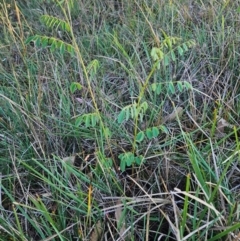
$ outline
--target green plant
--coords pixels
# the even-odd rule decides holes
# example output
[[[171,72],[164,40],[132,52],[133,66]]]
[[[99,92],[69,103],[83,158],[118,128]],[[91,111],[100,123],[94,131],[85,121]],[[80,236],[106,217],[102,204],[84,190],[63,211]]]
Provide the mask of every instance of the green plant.
[[[44,0],[20,1],[3,0],[0,4],[0,60],[0,163],[1,171],[0,240],[98,240],[102,239],[121,240],[188,240],[192,241],[235,240],[239,235],[239,184],[238,180],[239,140],[239,63],[238,54],[239,44],[238,1],[203,1],[191,4],[186,0],[157,1],[153,0],[117,1]]]
[[[132,143],[132,152],[120,154],[119,156],[121,160],[121,170],[125,170],[125,165],[129,166],[132,164],[136,163],[140,165],[141,162],[139,163],[135,161],[134,153],[135,153],[137,148],[137,144],[143,141],[145,137],[145,132],[148,139],[152,139],[157,137],[161,133],[158,131],[163,131],[167,133],[166,129],[163,125],[150,127],[143,131],[138,132],[139,123],[143,122],[145,114],[148,109],[148,103],[141,100],[144,99],[145,92],[148,88],[154,92],[158,95],[161,93],[163,83],[154,83],[150,85],[149,84],[150,79],[157,69],[160,69],[160,65],[162,62],[166,68],[170,63],[170,58],[174,63],[176,60],[176,56],[175,51],[181,56],[187,51],[195,45],[195,42],[192,40],[179,44],[180,38],[173,37],[167,36],[163,31],[164,39],[161,46],[157,48],[154,47],[151,52],[154,64],[151,70],[142,86],[140,87],[140,91],[138,96],[137,101],[130,105],[123,107],[121,111],[118,116],[118,123],[121,124],[124,122],[129,120],[129,118],[133,119],[134,123],[134,135]],[[192,89],[192,87],[188,82],[184,81],[177,81],[177,87],[180,92],[186,89],[187,90]],[[167,85],[167,90],[170,95],[175,93],[175,89],[174,84],[171,80]]]
[[[138,166],[142,165],[145,161],[143,156],[133,156],[135,155],[131,152],[125,152],[127,153],[122,153],[118,156],[121,161],[120,164],[120,169],[121,171],[125,171],[126,169],[126,167],[128,167],[132,166],[136,164]]]

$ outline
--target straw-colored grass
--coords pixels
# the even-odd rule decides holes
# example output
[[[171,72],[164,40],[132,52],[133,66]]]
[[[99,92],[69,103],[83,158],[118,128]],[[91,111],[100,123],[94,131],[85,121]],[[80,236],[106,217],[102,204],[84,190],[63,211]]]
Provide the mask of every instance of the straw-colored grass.
[[[236,241],[240,239],[239,209],[240,188],[239,176],[240,140],[239,27],[240,8],[238,1],[136,0],[107,1],[81,0],[62,1],[44,0],[21,1],[3,0],[0,4],[0,206],[0,240],[70,240],[102,240],[189,241],[204,240],[208,241],[221,240]]]

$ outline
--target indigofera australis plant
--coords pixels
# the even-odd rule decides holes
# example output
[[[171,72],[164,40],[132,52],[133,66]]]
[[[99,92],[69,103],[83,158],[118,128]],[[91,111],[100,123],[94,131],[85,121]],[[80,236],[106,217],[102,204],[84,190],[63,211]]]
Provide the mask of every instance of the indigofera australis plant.
[[[123,107],[121,111],[118,116],[118,123],[121,124],[131,119],[133,120],[134,124],[134,129],[132,145],[132,151],[130,152],[120,153],[119,158],[121,161],[120,167],[123,172],[127,166],[131,166],[134,164],[141,165],[145,160],[142,155],[136,155],[138,146],[138,144],[142,142],[146,139],[150,140],[158,137],[160,133],[164,133],[168,134],[168,130],[164,123],[175,119],[181,116],[183,111],[182,107],[177,107],[171,114],[163,118],[162,121],[155,123],[155,126],[151,126],[139,131],[139,127],[142,122],[144,122],[144,117],[149,108],[147,101],[143,101],[146,90],[152,91],[157,95],[162,94],[162,88],[165,84],[167,91],[167,95],[171,96],[176,93],[176,89],[180,92],[187,90],[191,90],[192,86],[189,82],[185,81],[176,81],[178,82],[169,81],[166,83],[157,83],[149,84],[150,80],[154,73],[162,67],[167,67],[171,63],[177,60],[177,55],[181,56],[187,51],[195,45],[195,41],[191,40],[184,42],[179,38],[169,36],[163,31],[164,38],[160,47],[153,47],[151,51],[151,56],[154,62],[151,70],[142,86],[140,88],[140,92],[138,96],[137,100],[130,105]]]
[[[183,110],[179,107],[175,108],[172,114],[164,118],[154,126],[142,125],[146,127],[141,131],[141,124],[145,121],[146,114],[149,109],[148,103],[144,97],[146,91],[149,91],[159,96],[162,92],[164,86],[167,90],[167,95],[171,96],[176,93],[176,91],[182,92],[186,90],[192,90],[192,87],[190,83],[186,81],[168,81],[164,83],[160,82],[150,83],[150,80],[155,72],[159,70],[162,67],[166,67],[175,62],[176,62],[177,58],[182,56],[190,49],[195,46],[194,40],[183,41],[181,38],[177,37],[169,36],[162,30],[163,36],[161,43],[158,47],[153,47],[151,51],[151,56],[153,61],[153,65],[150,72],[145,80],[140,87],[139,93],[136,99],[133,103],[122,108],[117,117],[117,120],[120,125],[127,122],[131,119],[134,124],[132,146],[131,151],[120,153],[118,156],[120,160],[120,170],[123,171],[128,167],[134,165],[140,166],[145,160],[143,155],[139,154],[138,145],[145,140],[151,140],[158,137],[162,133],[168,134],[168,130],[164,123],[175,119],[182,114]],[[64,31],[69,34],[72,43],[68,43],[58,38],[39,35],[35,35],[30,37],[26,40],[26,44],[34,42],[36,47],[42,48],[49,47],[51,51],[59,51],[59,53],[63,54],[67,52],[73,55],[81,56],[74,40],[74,34],[69,22],[52,16],[43,15],[40,20],[49,28],[59,31],[59,30]],[[84,125],[87,128],[94,128],[99,127],[104,137],[108,140],[112,134],[112,130],[106,127],[102,120],[97,103],[94,103],[95,111],[75,116],[76,120],[75,122],[76,126]],[[91,80],[96,74],[100,65],[96,59],[90,62],[88,66],[85,66],[81,58],[80,62],[86,76],[88,87],[88,91],[92,93],[90,84]],[[83,85],[77,82],[72,82],[70,88],[71,94],[78,90],[82,89]],[[92,95],[93,101],[95,101],[93,93]]]

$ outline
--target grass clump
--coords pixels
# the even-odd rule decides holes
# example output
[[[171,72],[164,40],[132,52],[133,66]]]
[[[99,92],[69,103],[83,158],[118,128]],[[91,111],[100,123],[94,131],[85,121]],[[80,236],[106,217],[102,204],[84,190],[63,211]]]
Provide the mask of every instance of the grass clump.
[[[106,1],[102,2],[73,0],[69,1],[3,1],[0,5],[1,56],[0,71],[0,164],[1,169],[0,218],[1,240],[188,240],[239,240],[239,155],[240,151],[239,136],[240,95],[238,57],[238,31],[239,7],[237,2],[196,1],[192,4],[188,1]]]

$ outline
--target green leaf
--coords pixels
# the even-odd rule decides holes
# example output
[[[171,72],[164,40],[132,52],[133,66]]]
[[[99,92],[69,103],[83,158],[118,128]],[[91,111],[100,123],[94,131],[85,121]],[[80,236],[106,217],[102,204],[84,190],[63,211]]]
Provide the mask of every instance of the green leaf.
[[[94,127],[96,126],[97,122],[97,116],[95,115],[91,115],[91,126]]]
[[[135,157],[135,162],[138,166],[142,164],[144,161],[144,159],[142,155],[141,156]]]
[[[155,48],[152,48],[151,52],[151,56],[155,62],[158,61],[162,60],[164,56],[164,54],[160,48],[153,47]]]
[[[184,91],[183,90],[183,88],[182,81],[177,81],[177,86],[180,92]]]
[[[27,38],[25,42],[26,45],[33,41],[35,41],[36,36],[31,36]]]
[[[154,83],[151,85],[151,89],[153,90],[154,93],[156,91],[157,85],[158,84]]]
[[[151,57],[152,57],[154,61],[158,60],[157,49],[155,46],[153,49],[152,47],[151,53]]]
[[[136,138],[136,141],[140,143],[141,142],[144,140],[145,135],[143,131],[141,131],[137,134]]]
[[[138,113],[136,106],[136,104],[135,102],[131,108],[130,107],[131,115],[132,120],[133,119],[137,117]]]
[[[59,40],[57,40],[56,43],[56,48],[59,49],[61,48],[61,45],[63,42]]]
[[[70,33],[71,32],[71,28],[70,25],[65,22],[65,30]]]
[[[192,90],[193,88],[191,84],[189,82],[185,81],[184,82],[184,87],[188,90]]]
[[[164,54],[162,50],[160,49],[158,49],[158,60],[160,61],[164,58]]]
[[[148,104],[145,100],[141,105],[142,106],[140,106],[142,110],[143,108],[143,112],[147,112],[146,111],[148,108]]]
[[[165,55],[164,58],[163,62],[164,60],[164,65],[167,66],[169,65],[170,61],[170,59],[168,55]]]
[[[107,167],[111,167],[110,168],[113,166],[113,162],[111,158],[107,158],[105,163]]]
[[[150,88],[152,88],[150,89],[158,95],[161,93],[162,86],[161,83],[153,83]]]
[[[172,47],[172,39],[173,38],[170,37],[166,38],[166,43],[168,48],[171,49]]]
[[[112,134],[109,128],[105,128],[105,135],[108,139],[109,138],[113,135]]]
[[[55,17],[47,15],[42,15],[40,19],[40,21],[46,25],[48,27],[53,29],[57,29],[61,28],[62,30],[70,32],[70,28],[69,24],[65,21]]]
[[[134,162],[134,160],[135,158],[133,153],[129,152],[127,154],[126,152],[126,157],[125,161],[127,166],[131,166]]]
[[[99,122],[99,118],[97,114],[95,113],[87,113],[89,114],[85,114],[81,116],[82,120],[82,122],[84,122],[85,127],[95,127],[98,122]]]
[[[125,111],[125,120],[128,121],[130,117],[130,112],[129,108],[126,108]]]
[[[123,173],[126,169],[126,165],[125,160],[121,159],[120,164],[120,169]]]
[[[41,41],[41,44],[44,49],[48,44],[48,37],[44,36]]]
[[[118,157],[121,161],[122,160],[125,154],[126,153],[122,153],[118,155]]]
[[[95,59],[91,61],[87,67],[87,72],[90,73],[91,77],[95,76],[100,66],[99,61]]]
[[[119,124],[123,123],[123,122],[125,119],[125,111],[123,108],[122,110],[118,116],[118,122]]]
[[[187,44],[189,48],[191,48],[196,45],[195,41],[194,40],[190,40],[185,43]]]
[[[156,127],[152,127],[152,134],[153,138],[156,138],[159,134],[159,129]]]
[[[82,85],[80,83],[76,82],[72,82],[70,86],[70,92],[73,93],[77,90],[81,90],[82,89]]]
[[[161,83],[160,82],[157,86],[156,93],[158,95],[161,93],[162,87]]]
[[[188,51],[188,45],[187,47],[186,43],[183,43],[182,45],[185,51]]]
[[[82,116],[81,116],[77,117],[77,118],[75,122],[75,126],[78,126],[76,127],[80,126],[81,122],[82,124]]]
[[[172,95],[173,93],[174,95],[175,91],[174,85],[172,81],[170,81],[168,87],[168,88]]]
[[[174,52],[175,51],[171,51],[171,56],[173,61],[175,62],[176,60],[176,56]]]
[[[182,56],[184,52],[184,51],[181,46],[177,46],[177,49],[180,56]]]
[[[60,48],[60,54],[64,54],[65,50],[65,44],[62,42],[61,41]]]
[[[148,139],[152,139],[157,137],[159,134],[159,129],[157,127],[153,127],[151,128],[147,128],[146,130],[146,134],[148,138]]]
[[[162,125],[159,126],[159,127],[162,132],[168,134],[169,134],[169,132],[166,126]]]
[[[125,171],[127,165],[128,166],[132,166],[130,165],[134,164],[134,158],[135,160],[134,154],[130,152],[125,152],[127,153],[123,153],[118,156],[121,161],[120,162],[120,169],[121,171]]]
[[[51,45],[50,50],[52,52],[54,52],[57,46],[56,47],[56,42],[54,40]]]
[[[67,51],[71,54],[73,55],[74,53],[74,49],[72,45],[68,44],[67,45]]]
[[[86,115],[85,116],[85,125],[86,127],[90,127],[92,125],[90,124],[91,118],[89,114],[88,114]]]
[[[151,128],[147,128],[146,130],[146,134],[148,139],[152,139],[153,137],[152,129]]]
[[[143,112],[140,112],[139,115],[139,121],[142,123],[143,122],[143,118],[144,116]]]
[[[41,36],[36,36],[35,41],[35,43],[37,47],[41,47],[42,45],[42,41]],[[50,39],[52,38],[48,39],[48,41],[52,40]]]

